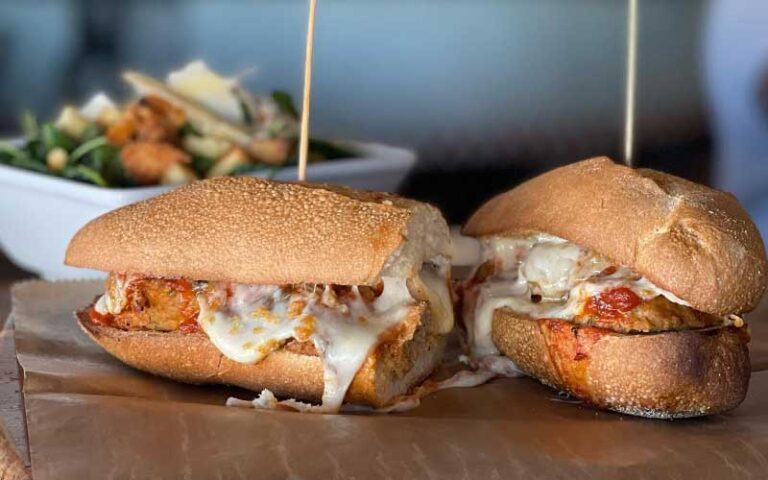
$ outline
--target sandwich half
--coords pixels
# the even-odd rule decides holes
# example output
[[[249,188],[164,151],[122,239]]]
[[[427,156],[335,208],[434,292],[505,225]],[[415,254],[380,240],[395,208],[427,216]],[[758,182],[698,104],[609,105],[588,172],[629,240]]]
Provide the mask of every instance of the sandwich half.
[[[319,403],[322,411],[337,412],[343,402],[381,407],[409,391],[429,375],[440,360],[453,320],[449,263],[450,239],[446,222],[435,207],[388,194],[309,184],[277,182],[248,177],[225,177],[194,183],[157,197],[112,211],[88,223],[73,237],[66,254],[66,264],[109,272],[104,295],[76,314],[81,327],[110,354],[138,369],[182,382],[197,384],[230,384],[258,391],[268,389],[279,397]]]
[[[658,418],[692,417],[725,411],[738,405],[746,395],[750,374],[747,327],[740,315],[758,305],[766,286],[766,254],[760,234],[734,196],[654,170],[626,168],[603,157],[583,161],[550,171],[488,201],[469,220],[462,231],[481,240],[484,257],[463,287],[464,320],[475,359],[504,355],[522,371],[548,385],[603,408],[630,414]]]

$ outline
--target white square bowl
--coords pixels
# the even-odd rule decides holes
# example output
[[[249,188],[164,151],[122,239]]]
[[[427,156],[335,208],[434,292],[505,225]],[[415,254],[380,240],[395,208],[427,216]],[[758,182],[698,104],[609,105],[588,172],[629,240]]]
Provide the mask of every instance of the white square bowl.
[[[63,264],[64,254],[70,238],[88,221],[110,210],[160,194],[174,188],[166,186],[109,189],[42,174],[0,164],[0,246],[16,265],[50,280],[96,278],[105,276],[103,272],[68,267]],[[309,181],[344,185],[368,190],[395,191],[416,162],[416,153],[407,149],[372,143],[347,142],[343,144],[361,153],[360,158],[356,158],[309,164],[306,175]],[[274,178],[282,180],[295,180],[296,167],[285,167],[277,172]]]

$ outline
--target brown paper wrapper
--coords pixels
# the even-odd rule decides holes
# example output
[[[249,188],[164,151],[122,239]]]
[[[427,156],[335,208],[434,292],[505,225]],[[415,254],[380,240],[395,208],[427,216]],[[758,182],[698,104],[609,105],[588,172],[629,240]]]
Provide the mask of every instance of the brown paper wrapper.
[[[747,400],[735,411],[698,420],[670,421],[647,420],[599,411],[565,399],[531,379],[500,379],[477,388],[440,391],[426,398],[420,407],[405,414],[364,414],[318,415],[224,407],[226,397],[252,398],[254,393],[222,387],[195,387],[162,380],[124,366],[96,346],[78,328],[71,312],[90,302],[102,288],[100,283],[50,283],[27,282],[14,288],[14,314],[18,359],[24,371],[24,393],[33,479],[173,478],[198,479],[228,478],[548,478],[721,478],[729,476],[763,476],[768,469],[768,372],[755,372]],[[762,361],[767,357],[761,350],[756,357]]]

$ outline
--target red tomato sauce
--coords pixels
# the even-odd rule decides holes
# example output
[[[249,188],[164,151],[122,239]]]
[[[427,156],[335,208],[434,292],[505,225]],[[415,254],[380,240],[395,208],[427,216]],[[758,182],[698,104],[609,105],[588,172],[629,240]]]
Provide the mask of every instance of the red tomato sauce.
[[[113,316],[109,314],[102,314],[96,311],[95,307],[91,307],[88,312],[89,319],[95,324],[105,326],[113,326]]]
[[[606,319],[618,319],[623,317],[642,303],[642,299],[630,289],[625,287],[618,287],[606,290],[588,300],[584,308],[584,313]]]
[[[179,331],[186,334],[196,333],[202,331],[200,327],[195,318],[193,318],[185,321],[179,325]]]

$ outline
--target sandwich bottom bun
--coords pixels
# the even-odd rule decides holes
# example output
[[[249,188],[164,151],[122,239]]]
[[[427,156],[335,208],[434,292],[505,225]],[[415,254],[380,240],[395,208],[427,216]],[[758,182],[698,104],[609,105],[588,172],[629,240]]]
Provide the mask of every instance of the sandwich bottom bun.
[[[180,332],[128,331],[93,323],[88,316],[88,308],[75,313],[79,325],[93,340],[114,357],[139,370],[177,381],[192,384],[226,384],[257,391],[267,388],[278,397],[320,403],[324,389],[323,363],[311,343],[290,343],[255,364],[238,363],[224,357],[204,333],[185,334]],[[345,397],[345,403],[383,407],[399,396],[407,393],[429,376],[441,360],[446,343],[445,336],[431,333],[428,325],[430,317],[427,307],[423,304],[410,308],[405,320],[368,357],[356,375]]]
[[[750,363],[747,345],[748,335],[745,328],[728,327],[702,330],[673,331],[653,334],[622,334],[603,329],[575,325],[566,321],[554,319],[533,319],[521,316],[507,309],[494,311],[492,338],[499,351],[516,363],[521,370],[549,386],[566,392],[598,407],[623,413],[652,418],[683,418],[714,414],[734,408],[742,402],[746,395],[750,376]]]

